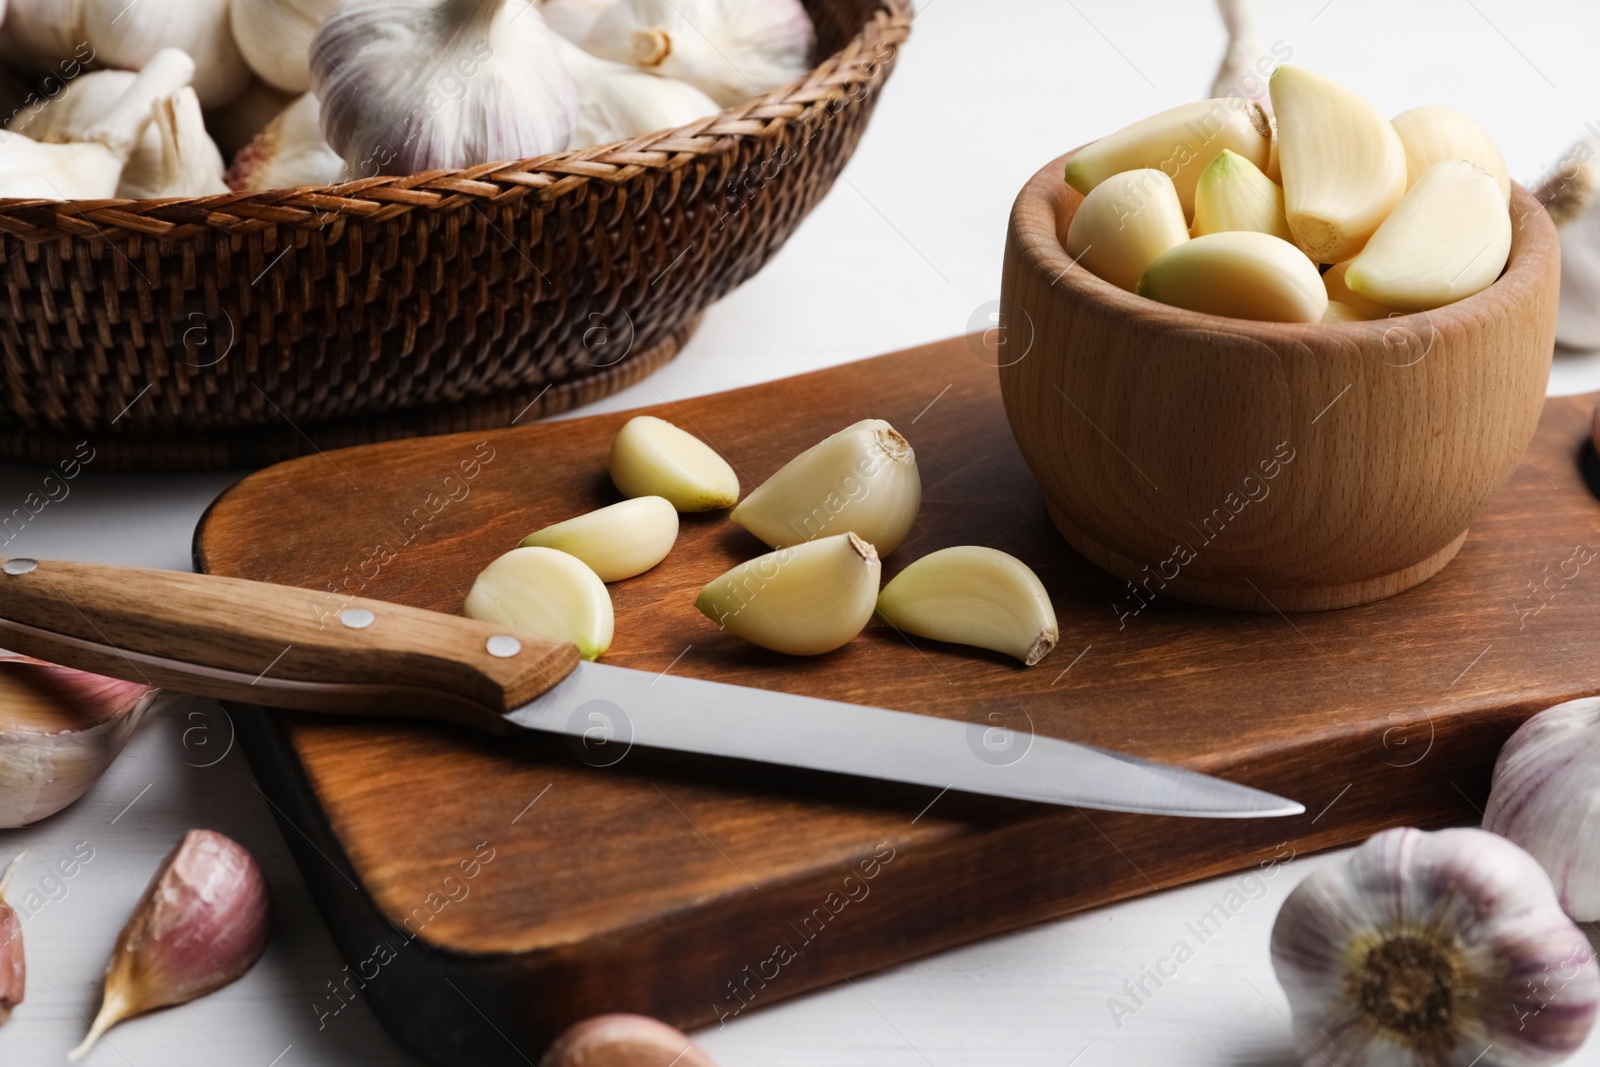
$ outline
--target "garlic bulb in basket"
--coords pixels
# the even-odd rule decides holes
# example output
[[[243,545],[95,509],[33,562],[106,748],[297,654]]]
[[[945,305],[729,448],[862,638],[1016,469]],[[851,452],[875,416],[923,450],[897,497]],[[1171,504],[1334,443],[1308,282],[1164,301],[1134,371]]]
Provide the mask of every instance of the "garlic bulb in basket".
[[[1585,698],[1558,704],[1531,717],[1506,741],[1497,759],[1482,826],[1515,842],[1541,863],[1553,882],[1562,906],[1573,919],[1586,922],[1600,920],[1600,698]]]
[[[226,175],[226,183],[235,191],[248,192],[305,186],[333,184],[343,180],[344,161],[325,141],[322,134],[319,102],[314,94],[306,93],[289,106],[237,155]]]
[[[597,58],[565,39],[557,37],[562,59],[578,86],[579,113],[576,132],[569,148],[581,148],[608,143],[688,124],[722,110],[718,104],[694,86],[678,80],[648,74],[635,67]]]
[[[732,106],[803,77],[815,44],[815,30],[799,0],[617,0],[599,16],[583,44],[594,55],[694,84],[723,107]]]
[[[93,47],[98,64],[132,70],[142,67],[163,48],[180,48],[194,59],[196,68],[192,84],[204,106],[221,106],[236,96],[250,80],[251,72],[235,45],[230,25],[227,0],[161,0],[157,3],[122,0],[83,0],[81,38]]]
[[[1595,194],[1600,175],[1592,162],[1597,146],[1581,142],[1569,153],[1561,172],[1540,184],[1533,192],[1545,205],[1558,229],[1561,248],[1561,276],[1556,338],[1564,346],[1583,349],[1600,348],[1600,197]]]
[[[104,145],[96,142],[65,144],[47,144],[33,141],[22,135],[0,129],[0,198],[42,199],[47,200],[107,199],[115,197],[123,162]]]
[[[325,18],[340,5],[341,0],[230,0],[230,16],[234,40],[247,63],[259,77],[281,90],[301,94],[309,89],[309,63],[312,41]]]
[[[323,131],[330,145],[343,156],[351,179],[532,158],[567,148],[577,125],[577,90],[558,53],[557,38],[529,0],[353,0],[332,13],[315,38],[311,63],[312,88],[321,102]]]

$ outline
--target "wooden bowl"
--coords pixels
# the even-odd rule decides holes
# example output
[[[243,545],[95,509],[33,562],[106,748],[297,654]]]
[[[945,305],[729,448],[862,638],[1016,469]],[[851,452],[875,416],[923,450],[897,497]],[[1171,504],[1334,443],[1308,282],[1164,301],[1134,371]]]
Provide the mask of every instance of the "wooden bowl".
[[[1060,239],[1083,197],[1063,182],[1064,156],[1041,169],[1021,191],[1010,218],[995,349],[1007,416],[1021,451],[1044,491],[1051,520],[1074,550],[1130,583],[1112,610],[1126,621],[1158,594],[1217,606],[1266,611],[1322,610],[1378,600],[1418,584],[1442,569],[1461,548],[1471,521],[1518,467],[1540,416],[1551,363],[1559,283],[1557,231],[1539,202],[1517,185],[1512,190],[1513,239],[1508,266],[1499,281],[1478,294],[1433,311],[1336,326],[1243,321],[1166,306],[1117,288],[1072,263]]]

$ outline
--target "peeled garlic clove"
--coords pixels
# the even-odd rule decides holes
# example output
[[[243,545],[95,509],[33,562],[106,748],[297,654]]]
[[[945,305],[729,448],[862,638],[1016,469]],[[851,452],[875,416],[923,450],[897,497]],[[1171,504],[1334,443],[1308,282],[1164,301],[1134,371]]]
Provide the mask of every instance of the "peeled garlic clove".
[[[235,191],[248,192],[332,184],[344,180],[344,161],[323,139],[319,102],[314,94],[306,93],[287,108],[237,155],[225,176],[226,184]]]
[[[1141,277],[1135,292],[1160,302],[1205,313],[1265,321],[1319,323],[1327,309],[1328,295],[1316,266],[1293,244],[1268,234],[1249,231],[1233,231],[1196,237],[1159,257]]]
[[[1367,321],[1369,317],[1363,314],[1355,308],[1342,302],[1330,300],[1321,320],[1324,324]]]
[[[1085,195],[1069,226],[1064,249],[1091,274],[1131,291],[1151,261],[1189,237],[1185,214],[1172,181],[1161,171],[1147,168],[1124,172],[1099,183]]]
[[[1201,174],[1196,187],[1193,234],[1197,236],[1219,232],[1246,230],[1267,233],[1287,241],[1292,240],[1285,214],[1283,192],[1259,167],[1234,152],[1223,150]]]
[[[156,699],[157,691],[148,686],[113,679],[20,656],[0,655],[0,829],[24,826],[53,815],[81,797],[110,765]]]
[[[1600,197],[1594,194],[1600,179],[1593,164],[1588,163],[1600,147],[1581,143],[1570,151],[1561,171],[1542,184],[1534,191],[1557,225],[1561,250],[1561,275],[1556,334],[1557,342],[1565,346],[1583,349],[1600,348]]]
[[[591,54],[695,85],[721,107],[730,107],[804,77],[809,67],[816,36],[811,21],[799,0],[617,0],[598,15],[582,45]]]
[[[913,635],[1002,652],[1032,666],[1044,658],[1058,643],[1058,624],[1048,593],[1032,570],[1015,557],[1000,551],[980,546],[961,546],[938,550],[915,561],[886,585],[877,599],[876,612],[894,628]]]
[[[540,1067],[716,1067],[709,1055],[680,1031],[654,1019],[639,1015],[611,1014],[590,1018],[574,1025],[559,1036],[540,1061]]]
[[[286,93],[305,93],[310,87],[309,67],[311,44],[324,19],[340,5],[341,0],[229,0],[230,23],[233,38],[244,60],[261,79]]]
[[[1345,271],[1345,281],[1351,290],[1395,309],[1413,311],[1430,309],[1470,296],[1496,281],[1508,260],[1512,234],[1509,212],[1493,177],[1472,163],[1456,159],[1435,165],[1417,181]]]
[[[1426,106],[1411,109],[1394,117],[1391,124],[1403,145],[1407,160],[1408,186],[1413,185],[1436,164],[1451,160],[1465,160],[1475,164],[1495,178],[1504,202],[1509,203],[1510,179],[1506,162],[1498,147],[1483,128],[1462,112],[1448,107]]]
[[[729,518],[775,549],[851,530],[886,556],[907,537],[920,507],[921,487],[914,451],[905,439],[884,420],[866,419],[841,430],[793,458],[735,508]]]
[[[1336,302],[1355,311],[1361,319],[1369,320],[1389,317],[1395,310],[1350,289],[1346,281],[1346,272],[1349,266],[1348,262],[1332,265],[1322,274],[1324,287],[1331,303]]]
[[[1529,855],[1501,837],[1475,829],[1449,829],[1432,833],[1406,828],[1380,832],[1340,862],[1320,867],[1292,891],[1279,913],[1270,939],[1273,966],[1289,1000],[1300,1059],[1305,1065],[1465,1065],[1483,1061],[1524,1067],[1553,1064],[1577,1050],[1593,1025],[1600,992],[1600,972],[1586,936],[1562,913],[1548,879]]]
[[[1531,717],[1505,742],[1496,761],[1489,798],[1484,810],[1483,827],[1509,839],[1537,859],[1553,882],[1558,899],[1568,915],[1581,922],[1600,920],[1600,852],[1594,845],[1600,838],[1600,698],[1584,698],[1555,705]]]
[[[522,539],[518,547],[543,547],[568,553],[586,565],[604,582],[615,582],[643,573],[663,561],[673,548],[679,527],[678,512],[670,502],[660,496],[643,496],[624,501],[544,528]]]
[[[265,950],[271,923],[271,902],[267,883],[253,856],[235,841],[210,830],[190,830],[162,863],[118,937],[107,966],[103,1003],[84,1041],[67,1056],[71,1062],[82,1058],[106,1030],[123,1020],[154,1009],[181,1004],[220,989],[245,974]]]
[[[199,197],[227,193],[230,189],[223,179],[224,168],[220,152],[206,131],[198,99],[193,89],[185,88],[155,104],[154,123],[162,142],[162,161],[160,179],[149,195],[156,198],[179,197]]]
[[[242,91],[252,75],[235,44],[229,21],[228,0],[163,0],[158,4],[112,0],[82,0],[83,40],[92,46],[97,63],[125,69],[142,69],[161,49],[178,48],[193,58],[196,68],[192,84],[204,105],[211,107],[226,104]]]
[[[561,54],[578,87],[579,107],[577,127],[570,148],[582,148],[626,139],[687,124],[722,110],[718,104],[689,83],[640,71],[637,67],[598,59],[562,38],[557,38]]]
[[[614,616],[610,595],[600,577],[576,556],[549,547],[519,547],[497,558],[478,575],[465,599],[463,615],[517,632],[574,643],[585,660],[595,660],[609,647],[613,636]]]
[[[26,978],[25,957],[21,922],[15,911],[4,899],[16,864],[23,857],[19,855],[9,862],[0,878],[0,1025],[8,1021],[13,1010],[24,1001]]]
[[[817,655],[837,649],[859,634],[871,617],[880,585],[881,565],[875,548],[851,532],[790,546],[738,565],[702,588],[694,606],[723,629],[766,649],[792,655]]]
[[[1171,177],[1186,215],[1193,212],[1195,187],[1201,172],[1224,149],[1232,150],[1260,167],[1267,165],[1271,126],[1261,106],[1237,97],[1223,97],[1181,105],[1134,123],[1078,150],[1066,167],[1065,178],[1069,185],[1085,194],[1113,175],[1130,170],[1149,168],[1163,171]]]
[[[697,512],[733,507],[739,496],[738,477],[730,465],[707,444],[678,427],[654,416],[636,416],[621,427],[611,446],[608,471],[616,487],[627,497],[664,496],[679,512]]]
[[[526,159],[566,149],[575,131],[578,109],[577,89],[561,60],[556,38],[530,0],[349,0],[325,20],[314,41],[310,66],[312,90],[321,102],[324,136],[345,161],[350,178],[362,178]]]
[[[1283,65],[1274,72],[1269,85],[1278,130],[1279,158],[1288,224],[1299,247],[1315,262],[1332,263],[1348,259],[1359,252],[1407,190],[1406,152],[1391,123],[1364,98],[1333,81],[1299,67]]]

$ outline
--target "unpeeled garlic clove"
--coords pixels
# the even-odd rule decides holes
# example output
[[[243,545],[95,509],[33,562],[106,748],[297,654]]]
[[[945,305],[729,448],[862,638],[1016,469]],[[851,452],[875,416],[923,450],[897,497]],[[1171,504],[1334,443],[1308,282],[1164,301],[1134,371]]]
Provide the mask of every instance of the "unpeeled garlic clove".
[[[1068,228],[1064,249],[1084,268],[1105,281],[1131,291],[1148,265],[1164,252],[1188,239],[1189,234],[1184,209],[1171,179],[1160,170],[1145,168],[1120,173],[1102,181],[1085,195]]]
[[[1308,257],[1319,263],[1341,262],[1357,254],[1407,190],[1406,152],[1391,123],[1364,98],[1336,82],[1299,67],[1284,64],[1271,75],[1270,90],[1278,132],[1279,158],[1287,219],[1295,241]]]
[[[232,159],[276,118],[297,99],[297,94],[284,93],[258,78],[252,80],[242,92],[229,104],[206,112],[206,127],[225,159]],[[320,124],[317,132],[320,140]]]
[[[82,0],[82,40],[93,47],[96,60],[103,65],[125,69],[142,69],[161,49],[178,48],[193,58],[195,69],[192,85],[205,106],[214,107],[228,103],[244,89],[252,73],[236,47],[230,25],[228,0],[164,0],[157,4],[112,0]]]
[[[231,34],[243,58],[256,75],[279,90],[297,94],[310,89],[309,67],[311,44],[324,19],[341,4],[341,0],[229,0]]]
[[[1181,105],[1132,124],[1079,149],[1066,166],[1065,177],[1068,184],[1085,194],[1113,175],[1130,170],[1148,168],[1161,170],[1171,177],[1186,215],[1193,212],[1195,187],[1200,173],[1223,149],[1230,149],[1259,166],[1266,166],[1270,147],[1271,125],[1260,105],[1235,97],[1223,97]]]
[[[8,1021],[13,1010],[23,1002],[25,996],[26,974],[25,957],[21,922],[15,911],[5,900],[11,877],[24,852],[11,860],[0,875],[0,1026]]]
[[[610,1014],[591,1018],[575,1024],[559,1036],[540,1061],[540,1067],[715,1067],[715,1063],[706,1052],[680,1031],[654,1019],[639,1015]]]
[[[1453,108],[1434,106],[1412,108],[1394,117],[1391,124],[1402,143],[1407,159],[1408,187],[1415,184],[1433,165],[1450,160],[1465,160],[1475,164],[1494,177],[1504,200],[1509,204],[1510,180],[1506,161],[1492,138],[1469,116]]]
[[[589,567],[604,582],[616,582],[642,573],[661,563],[672,550],[679,528],[678,512],[668,500],[658,496],[643,496],[630,499],[546,527],[522,539],[518,547],[543,547],[568,553]]]
[[[1581,923],[1600,920],[1600,814],[1600,698],[1584,698],[1555,705],[1527,719],[1503,745],[1495,765],[1489,798],[1484,810],[1483,827],[1509,839],[1537,859],[1553,881],[1558,899],[1568,915]]]
[[[771,547],[780,548],[848,531],[873,545],[881,555],[888,555],[906,539],[920,507],[921,485],[913,448],[887,421],[868,418],[846,427],[796,456],[752,492],[728,516]]]
[[[326,142],[322,133],[319,102],[313,93],[305,93],[288,107],[238,153],[225,176],[225,182],[233,191],[248,192],[334,184],[344,179],[344,160]]]
[[[880,585],[881,565],[875,548],[851,532],[790,546],[738,565],[705,586],[695,601],[696,608],[722,628],[763,648],[792,655],[818,655],[837,649],[859,634],[871,617]]]
[[[1048,593],[1033,571],[1011,554],[979,546],[959,546],[933,552],[916,560],[887,584],[877,598],[876,611],[889,625],[907,633],[936,640],[988,649],[1010,655],[1032,667],[1056,646],[1060,631]]]
[[[1295,245],[1268,234],[1249,231],[1233,231],[1196,237],[1161,256],[1147,270],[1136,287],[1136,293],[1167,304],[1211,314],[1265,321],[1319,323],[1327,309],[1328,296],[1317,268]]]
[[[1512,237],[1509,212],[1493,177],[1476,165],[1461,159],[1436,164],[1415,183],[1344,272],[1349,289],[1394,309],[1409,311],[1427,310],[1458,300],[1484,289],[1498,278],[1508,259]]]
[[[1349,266],[1348,262],[1331,265],[1322,275],[1325,290],[1331,303],[1336,302],[1355,311],[1364,320],[1385,318],[1394,313],[1394,309],[1387,307],[1368,297],[1355,292],[1348,287],[1345,275]]]
[[[199,197],[228,193],[230,189],[223,178],[224,170],[221,154],[206,131],[198,99],[193,89],[185,88],[157,103],[154,109],[154,124],[161,139],[162,151],[160,179],[148,195],[154,198]]]
[[[618,490],[628,497],[663,496],[680,512],[698,512],[732,507],[739,498],[739,481],[732,467],[706,443],[669,422],[653,416],[636,416],[623,425],[614,439],[609,454],[609,473]]]
[[[596,660],[611,644],[615,619],[609,593],[598,575],[574,555],[549,547],[519,547],[497,558],[478,575],[465,599],[463,615],[518,632],[574,643],[585,660]]]
[[[1285,215],[1283,191],[1257,166],[1238,154],[1224,149],[1202,172],[1197,182],[1192,232],[1196,236],[1219,232],[1246,230],[1267,233],[1287,241],[1293,241]]]
[[[557,40],[565,64],[578,86],[579,112],[576,130],[570,148],[583,148],[617,141],[688,124],[722,110],[718,104],[695,86],[677,79],[646,73],[633,66],[595,58],[561,37]]]
[[[1561,252],[1561,274],[1556,333],[1558,344],[1579,349],[1600,348],[1600,197],[1594,194],[1600,179],[1592,160],[1600,151],[1600,145],[1579,142],[1568,154],[1559,171],[1534,190],[1558,228]]]
[[[118,937],[106,969],[103,1003],[84,1041],[67,1056],[72,1062],[82,1059],[106,1030],[123,1020],[154,1009],[181,1004],[220,989],[245,974],[265,950],[271,923],[271,901],[267,883],[253,856],[239,844],[214,830],[190,830],[163,861]]]
[[[1375,835],[1344,859],[1318,868],[1292,891],[1279,912],[1271,936],[1272,965],[1289,1001],[1300,1060],[1308,1066],[1388,1067],[1484,1063],[1536,1067],[1557,1062],[1577,1050],[1592,1027],[1600,994],[1600,971],[1586,936],[1561,911],[1549,882],[1532,857],[1505,839],[1476,829],[1448,829],[1430,833],[1404,827]]]

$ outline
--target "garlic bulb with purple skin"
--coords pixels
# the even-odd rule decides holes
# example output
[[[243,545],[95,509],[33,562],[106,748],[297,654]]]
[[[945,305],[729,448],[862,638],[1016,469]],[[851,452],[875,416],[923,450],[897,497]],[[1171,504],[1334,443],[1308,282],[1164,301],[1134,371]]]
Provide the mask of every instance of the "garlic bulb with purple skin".
[[[25,992],[25,961],[21,922],[13,908],[4,899],[16,864],[26,852],[10,860],[0,877],[0,1024],[7,1022],[14,1008],[23,1002]]]
[[[222,988],[246,973],[264,951],[271,925],[271,901],[265,878],[252,855],[232,839],[210,830],[190,830],[163,862],[118,937],[107,967],[103,1002],[84,1041],[67,1056],[73,1063],[85,1056],[106,1030],[123,1020],[154,1009],[181,1004]]]
[[[716,1067],[709,1055],[683,1033],[664,1023],[649,1017],[629,1014],[609,1014],[582,1020],[561,1034],[541,1059],[539,1067]]]
[[[1544,867],[1567,914],[1580,922],[1600,920],[1600,698],[1585,698],[1558,704],[1529,718],[1504,744],[1497,760],[1483,822],[1484,828],[1507,838],[1531,854]]]
[[[1600,152],[1600,144],[1585,140],[1573,146],[1554,173],[1533,190],[1557,226],[1561,249],[1561,276],[1556,335],[1558,344],[1577,349],[1600,349],[1600,196],[1595,195],[1600,182],[1600,169],[1593,161]]]
[[[1346,1067],[1533,1067],[1559,1062],[1580,1047],[1593,1025],[1600,996],[1600,970],[1586,936],[1562,912],[1548,879],[1531,856],[1504,838],[1476,829],[1449,829],[1431,833],[1405,827],[1376,834],[1338,864],[1321,868],[1298,885],[1280,909],[1271,937],[1272,963],[1289,1001],[1301,1062]]]

